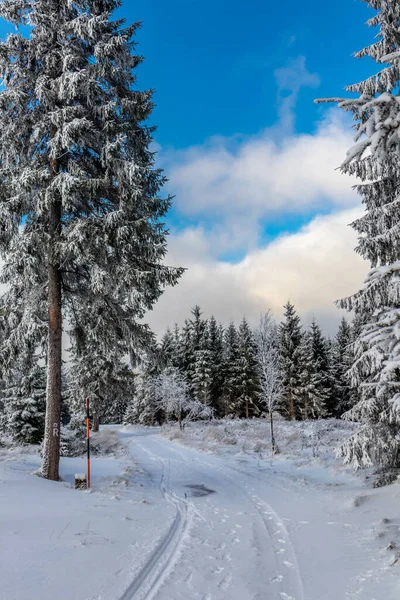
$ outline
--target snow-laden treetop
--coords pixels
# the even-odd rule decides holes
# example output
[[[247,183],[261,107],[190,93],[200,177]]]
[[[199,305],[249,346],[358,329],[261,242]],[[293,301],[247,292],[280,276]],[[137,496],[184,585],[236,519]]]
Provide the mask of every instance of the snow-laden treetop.
[[[343,166],[348,166],[363,156],[367,149],[381,162],[385,161],[391,149],[399,146],[400,140],[399,134],[400,120],[400,100],[398,83],[400,79],[400,2],[391,0],[362,0],[378,12],[366,23],[371,27],[377,27],[378,31],[375,42],[356,53],[355,58],[371,57],[379,66],[378,72],[365,80],[346,87],[347,91],[358,94],[357,98],[340,98],[320,99],[315,102],[337,102],[339,107],[354,114],[356,134],[355,139],[356,144],[349,150]],[[363,177],[362,167],[354,170],[357,175]],[[347,172],[354,172],[350,167]]]

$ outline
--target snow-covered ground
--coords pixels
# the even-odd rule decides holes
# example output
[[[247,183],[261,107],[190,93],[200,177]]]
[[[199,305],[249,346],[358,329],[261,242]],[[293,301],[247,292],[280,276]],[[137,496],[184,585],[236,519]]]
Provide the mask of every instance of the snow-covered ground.
[[[19,451],[0,450],[0,596],[1,600],[314,600],[397,600],[400,596],[400,577],[396,546],[400,538],[399,485],[373,490],[369,482],[342,467],[334,458],[333,447],[351,431],[353,426],[333,421],[308,424],[277,423],[277,438],[281,454],[270,459],[267,422],[229,422],[191,425],[183,435],[174,428],[123,428],[118,433],[121,444],[115,455],[93,459],[93,487],[90,493],[72,490],[73,473],[85,471],[84,459],[62,459],[63,484],[52,483],[31,475],[39,466],[39,456]],[[107,427],[102,434],[107,448],[110,437],[115,441],[117,431]]]

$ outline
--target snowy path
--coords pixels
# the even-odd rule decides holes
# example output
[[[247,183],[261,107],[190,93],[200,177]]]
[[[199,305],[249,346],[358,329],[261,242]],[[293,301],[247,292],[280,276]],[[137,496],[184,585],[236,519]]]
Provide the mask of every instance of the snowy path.
[[[93,458],[91,492],[76,491],[72,488],[74,473],[84,471],[86,458],[64,458],[61,465],[63,483],[48,482],[31,474],[40,466],[40,456],[19,450],[0,450],[0,600],[398,600],[400,596],[400,551],[399,485],[374,490],[334,463],[331,450],[321,459],[281,455],[271,463],[267,456],[262,459],[243,453],[240,445],[214,444],[214,455],[160,437],[160,429],[106,427],[102,435],[105,447],[119,435],[118,454]],[[185,434],[184,443],[210,447],[194,429]],[[244,431],[241,423],[234,426]]]
[[[363,543],[363,522],[357,523],[357,515],[348,523],[343,520],[343,503],[346,499],[338,490],[322,484],[310,486],[283,473],[277,474],[272,467],[259,470],[251,459],[247,464],[228,457],[214,456],[175,444],[150,431],[123,433],[123,438],[135,459],[158,485],[165,502],[176,504],[177,516],[168,532],[120,600],[339,600],[394,600],[397,594],[390,595],[390,587],[382,595],[374,595],[375,591],[384,592],[376,575],[371,578],[371,548]]]
[[[212,600],[237,597],[243,600],[262,598],[293,598],[303,600],[302,585],[295,556],[283,523],[267,503],[259,501],[236,476],[210,457],[201,455],[192,450],[182,449],[159,437],[150,434],[138,437],[133,436],[132,451],[136,460],[152,475],[159,478],[161,488],[168,501],[170,493],[178,504],[179,514],[185,514],[184,524],[174,523],[171,542],[166,549],[163,541],[163,550],[168,557],[166,567],[160,569],[158,551],[145,566],[145,571],[155,582],[148,591],[149,583],[146,577],[141,588],[135,580],[122,600],[153,598],[159,590],[159,598],[189,599],[201,598]],[[160,571],[156,574],[150,567]]]

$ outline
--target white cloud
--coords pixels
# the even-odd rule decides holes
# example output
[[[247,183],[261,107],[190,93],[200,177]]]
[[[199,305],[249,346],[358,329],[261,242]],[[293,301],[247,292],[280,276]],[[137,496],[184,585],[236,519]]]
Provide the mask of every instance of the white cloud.
[[[171,188],[176,195],[175,206],[179,214],[200,224],[170,236],[168,263],[185,266],[188,270],[177,287],[167,291],[147,319],[157,333],[164,331],[166,326],[181,323],[195,304],[200,304],[206,315],[213,314],[226,325],[231,319],[238,321],[245,315],[255,325],[261,312],[270,308],[279,319],[284,305],[289,298],[308,323],[314,314],[327,332],[333,333],[342,314],[335,306],[335,300],[354,293],[362,284],[369,266],[353,251],[357,243],[356,233],[348,226],[361,212],[359,196],[351,189],[354,182],[335,169],[342,161],[351,143],[351,129],[336,110],[329,110],[313,134],[296,134],[281,127],[270,129],[250,138],[214,138],[201,146],[164,155]],[[317,85],[317,78],[306,70],[304,61],[287,66],[276,74],[281,90],[289,90],[295,97],[302,85]],[[269,243],[259,240],[264,223],[283,222],[286,215],[292,220],[312,214],[309,224],[295,233],[285,234]],[[234,264],[219,259],[230,252],[244,255],[243,260]]]
[[[355,232],[347,225],[360,215],[360,208],[344,210],[328,216],[318,216],[309,224],[296,233],[280,237],[265,247],[251,252],[240,263],[232,264],[212,259],[206,233],[201,228],[187,230],[180,235],[171,237],[168,262],[187,266],[188,270],[176,288],[168,289],[147,320],[157,333],[164,332],[167,325],[173,326],[174,322],[181,323],[194,304],[200,304],[206,316],[213,314],[226,325],[231,319],[239,321],[245,314],[253,324],[257,323],[260,313],[270,308],[279,319],[283,304],[289,299],[293,302],[307,323],[314,313],[327,333],[333,333],[342,314],[334,305],[335,300],[355,292],[363,281],[369,266],[353,251],[357,241]]]
[[[170,181],[170,187],[176,196],[174,203],[180,214],[186,217],[211,222],[210,232],[214,232],[216,256],[221,249],[220,235],[221,229],[229,242],[228,246],[249,247],[257,241],[260,220],[281,218],[285,215],[297,215],[308,214],[312,211],[342,209],[359,204],[358,198],[351,189],[353,181],[335,169],[342,161],[351,142],[348,126],[341,121],[335,111],[329,111],[326,118],[318,127],[314,134],[286,135],[277,140],[269,129],[258,136],[245,139],[216,138],[201,146],[182,151],[165,153],[164,160]]]
[[[310,73],[306,67],[306,61],[304,56],[299,56],[295,59],[291,59],[285,66],[275,70],[275,77],[278,87],[278,98],[280,122],[280,127],[282,131],[289,132],[293,130],[295,118],[295,108],[300,90],[304,87],[310,87],[314,88],[319,86],[320,80],[318,74]]]
[[[161,150],[160,155],[170,181],[170,189],[176,195],[174,205],[180,217],[199,224],[170,236],[168,263],[188,267],[179,285],[167,290],[147,319],[158,334],[176,322],[181,323],[195,304],[200,304],[206,315],[213,314],[226,325],[232,319],[238,322],[244,314],[255,325],[261,313],[269,308],[280,318],[283,304],[290,298],[306,322],[315,314],[328,333],[333,333],[341,314],[334,305],[335,300],[352,293],[360,287],[369,266],[354,252],[356,234],[346,225],[360,214],[359,197],[350,189],[354,182],[335,169],[342,161],[351,143],[351,129],[334,110],[328,111],[324,120],[318,124],[313,134],[295,134],[292,130],[292,115],[297,95],[303,85],[314,86],[318,84],[318,77],[307,70],[301,57],[275,73],[281,100],[281,123],[252,137],[214,138],[200,146],[178,151]],[[295,233],[283,235],[269,243],[259,241],[263,225],[289,217],[292,223],[296,216],[301,217],[315,215],[308,225]],[[230,253],[244,255],[243,260],[234,264],[219,258]],[[318,216],[318,212],[331,213],[326,216]]]

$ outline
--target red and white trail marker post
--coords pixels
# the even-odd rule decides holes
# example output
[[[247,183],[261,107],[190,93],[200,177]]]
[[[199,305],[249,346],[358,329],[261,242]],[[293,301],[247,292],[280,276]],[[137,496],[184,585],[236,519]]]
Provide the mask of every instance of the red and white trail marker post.
[[[86,398],[86,429],[87,451],[87,487],[89,490],[91,481],[90,460],[90,425],[89,402],[89,398]]]

